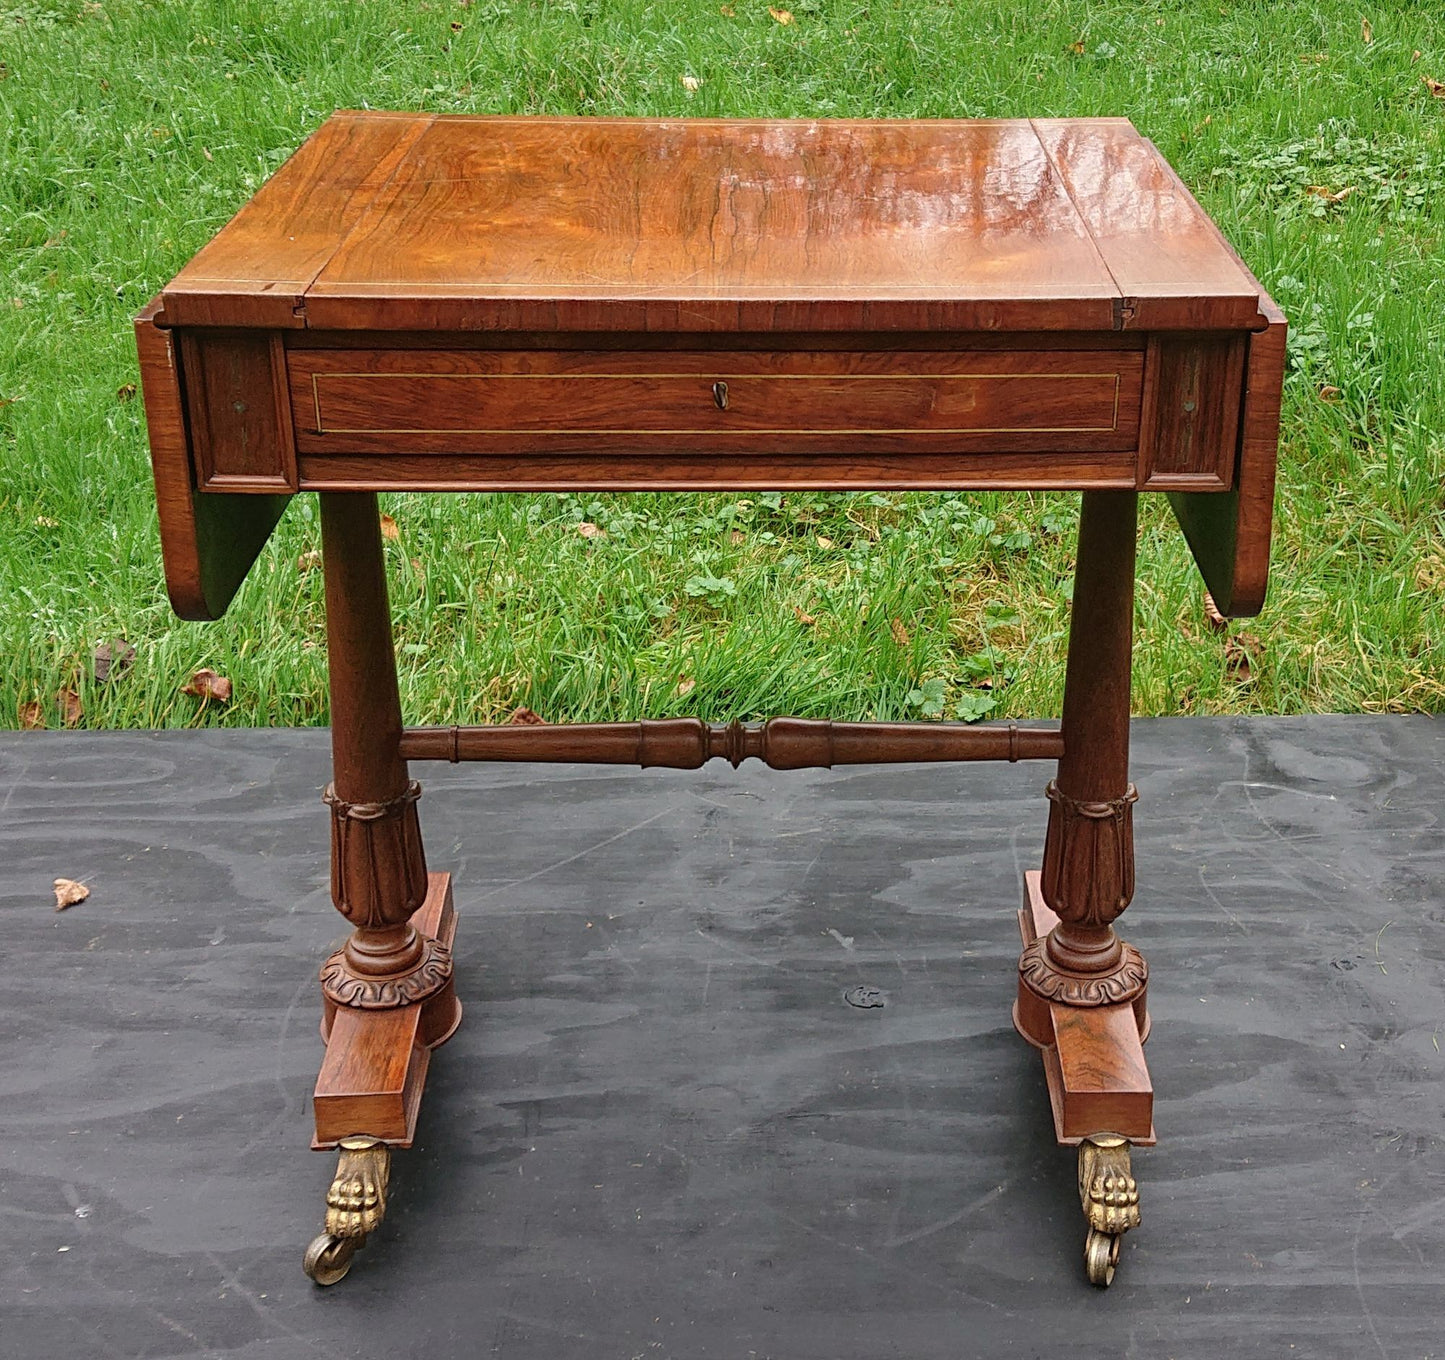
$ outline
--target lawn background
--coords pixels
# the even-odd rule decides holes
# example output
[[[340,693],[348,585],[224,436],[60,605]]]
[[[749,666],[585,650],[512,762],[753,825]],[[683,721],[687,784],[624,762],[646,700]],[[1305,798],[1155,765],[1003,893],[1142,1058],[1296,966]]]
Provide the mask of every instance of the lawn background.
[[[334,107],[580,114],[923,117],[1127,115],[1158,144],[1289,315],[1292,328],[1271,596],[1263,614],[1218,635],[1207,627],[1200,583],[1162,497],[1142,497],[1135,711],[1150,713],[1442,710],[1445,697],[1445,87],[1445,3],[1289,3],[855,2],[719,3],[216,0],[0,3],[0,722],[98,727],[325,723],[324,635],[314,497],[298,497],[224,621],[182,624],[165,602],[130,318]],[[552,721],[663,715],[1042,716],[1059,711],[1077,497],[1061,495],[555,495],[385,498],[403,700],[409,722],[492,721],[525,704]],[[180,693],[200,666],[234,681],[228,705]],[[136,649],[132,665],[96,680],[93,649],[119,637]]]

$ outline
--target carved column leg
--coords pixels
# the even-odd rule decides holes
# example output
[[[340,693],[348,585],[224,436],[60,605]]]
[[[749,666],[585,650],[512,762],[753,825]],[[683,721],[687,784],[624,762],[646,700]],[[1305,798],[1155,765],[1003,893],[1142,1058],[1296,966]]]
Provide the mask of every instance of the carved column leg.
[[[376,498],[373,493],[328,493],[321,496],[333,749],[333,781],[323,796],[331,811],[332,902],[354,928],[345,945],[327,958],[321,970],[327,1052],[314,1096],[317,1148],[339,1147],[338,1167],[327,1197],[325,1230],[307,1249],[303,1269],[319,1285],[335,1284],[348,1272],[354,1252],[383,1221],[392,1147],[410,1147],[430,1050],[451,1035],[460,1019],[449,946],[455,927],[448,875],[428,875],[416,809],[420,792],[400,754],[401,718]]]
[[[1028,946],[1020,963],[1021,977],[1036,996],[1074,1006],[1098,1006],[1143,998],[1148,970],[1139,952],[1119,939],[1111,924],[1129,904],[1134,888],[1132,809],[1138,793],[1128,781],[1130,689],[1137,493],[1130,491],[1084,493],[1066,675],[1062,728],[1065,749],[1047,793],[1050,803],[1042,872],[1042,898],[1059,919],[1046,938]]]
[[[355,928],[345,947],[329,957],[322,969],[323,994],[330,1004],[381,1010],[418,1002],[446,988],[452,973],[450,954],[440,942],[422,937],[409,921],[427,896],[427,872],[416,808],[421,786],[410,779],[399,748],[402,725],[375,493],[326,493],[320,497],[325,573],[334,778],[324,797],[332,812],[331,874],[333,903]]]
[[[1138,1196],[1129,1161],[1130,1142],[1152,1142],[1152,1090],[1140,1045],[1147,1031],[1147,965],[1138,950],[1118,938],[1112,924],[1131,901],[1134,888],[1132,814],[1137,792],[1128,781],[1130,690],[1137,494],[1113,491],[1084,493],[1061,727],[1065,749],[1048,790],[1049,816],[1041,875],[1027,875],[1016,1023],[1024,1037],[1043,1050],[1059,1140],[1079,1145],[1080,1200],[1089,1224],[1084,1255],[1090,1281],[1105,1286],[1112,1280],[1122,1234],[1139,1223]]]

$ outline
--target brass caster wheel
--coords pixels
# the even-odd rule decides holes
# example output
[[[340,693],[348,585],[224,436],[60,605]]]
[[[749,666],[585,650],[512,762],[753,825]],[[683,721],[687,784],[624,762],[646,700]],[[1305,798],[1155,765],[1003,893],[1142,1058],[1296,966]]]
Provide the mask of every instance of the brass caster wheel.
[[[1084,1138],[1078,1148],[1078,1188],[1080,1200],[1088,1225],[1085,1247],[1086,1274],[1091,1284],[1108,1288],[1118,1266],[1122,1234],[1140,1223],[1139,1196],[1137,1184],[1132,1174],[1129,1141],[1113,1133],[1098,1133]]]
[[[342,1238],[326,1231],[312,1240],[306,1251],[303,1262],[303,1268],[307,1276],[318,1286],[329,1286],[338,1283],[349,1272],[356,1249],[360,1244],[358,1239]]]
[[[1122,1234],[1110,1234],[1091,1228],[1087,1232],[1084,1251],[1087,1278],[1090,1283],[1101,1288],[1107,1288],[1113,1281],[1118,1264]]]

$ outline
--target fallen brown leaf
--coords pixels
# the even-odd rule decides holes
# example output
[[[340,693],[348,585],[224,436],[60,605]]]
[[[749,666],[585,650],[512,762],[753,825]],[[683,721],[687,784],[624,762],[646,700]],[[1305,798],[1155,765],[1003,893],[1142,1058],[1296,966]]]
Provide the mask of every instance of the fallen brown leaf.
[[[1305,190],[1306,194],[1317,196],[1326,201],[1334,203],[1342,202],[1356,190],[1354,186],[1347,186],[1338,191],[1331,191],[1326,186],[1315,185],[1309,187]]]
[[[1233,678],[1240,684],[1248,683],[1252,678],[1252,664],[1257,662],[1262,655],[1264,650],[1262,642],[1253,634],[1242,633],[1227,640],[1224,649],[1226,668]]]
[[[1080,38],[1068,46],[1067,51],[1074,55],[1079,56],[1083,55],[1086,50],[1086,44],[1084,39]]]
[[[20,704],[18,710],[18,717],[19,727],[23,730],[37,730],[46,728],[44,704],[37,700],[30,700]]]
[[[1339,387],[1327,384],[1319,385],[1318,394],[1322,400],[1328,403],[1337,403],[1341,395],[1341,390]]]
[[[907,648],[910,644],[911,639],[908,630],[900,619],[895,618],[890,621],[890,630],[893,638],[898,647]]]
[[[1428,77],[1423,77],[1423,82],[1432,96],[1436,98],[1445,99],[1445,83],[1440,82]]]
[[[702,83],[700,79],[690,74],[684,74],[679,77],[682,86],[688,93],[694,93],[698,91]]]
[[[65,878],[56,878],[54,882],[55,910],[59,912],[88,898],[90,891],[83,883]]]
[[[382,514],[379,519],[381,533],[384,539],[395,541],[399,539],[400,535],[396,520],[390,514]]]
[[[1373,43],[1373,31],[1371,21],[1366,17],[1362,17],[1361,22],[1361,30],[1362,40],[1364,44],[1368,45]]]
[[[778,24],[786,26],[794,23],[794,17],[790,11],[783,9],[775,8],[770,6],[768,11],[771,16]]]
[[[1217,633],[1224,633],[1228,631],[1229,624],[1227,620],[1218,609],[1211,593],[1206,591],[1204,595],[1204,612],[1206,620],[1211,630]]]
[[[137,392],[137,385],[131,381],[120,386],[117,390],[116,394],[118,399],[123,402],[128,401],[134,398]]]
[[[208,148],[203,146],[202,151],[204,158],[209,162],[213,162],[214,158],[212,154]]]
[[[84,715],[83,705],[79,695],[73,688],[67,686],[59,691],[56,696],[56,701],[59,708],[64,725],[71,727],[78,725]]]
[[[528,707],[519,707],[512,712],[509,721],[509,725],[521,726],[526,725],[547,725],[545,720]]]
[[[106,682],[113,674],[117,677],[134,662],[136,654],[136,648],[123,639],[115,639],[114,641],[101,643],[93,650],[93,677],[99,682]]]
[[[798,622],[804,626],[811,626],[817,623],[816,617],[795,604],[794,609],[795,616]]]
[[[593,522],[582,521],[575,526],[577,533],[585,539],[606,538],[606,531]]]
[[[202,699],[203,703],[213,699],[219,703],[226,703],[231,699],[233,690],[232,681],[228,678],[220,675],[210,668],[203,668],[196,671],[185,685],[181,689],[181,693]]]
[[[296,567],[298,571],[304,573],[320,567],[322,563],[322,555],[320,549],[309,549],[301,553],[297,558]]]
[[[730,4],[724,4],[719,7],[719,13],[724,17],[735,17],[736,12],[734,6]]]
[[[738,546],[746,543],[746,535],[740,530],[735,529],[730,531],[729,538],[730,543],[734,546]]]
[[[830,539],[821,535],[817,535],[815,540],[818,547],[825,550],[832,549],[835,543]]]
[[[1412,51],[1411,62],[1413,64],[1421,59],[1422,53],[1418,48]]]
[[[683,675],[679,677],[678,683],[676,687],[676,692],[678,696],[684,696],[691,692],[695,687],[696,683],[695,678]]]

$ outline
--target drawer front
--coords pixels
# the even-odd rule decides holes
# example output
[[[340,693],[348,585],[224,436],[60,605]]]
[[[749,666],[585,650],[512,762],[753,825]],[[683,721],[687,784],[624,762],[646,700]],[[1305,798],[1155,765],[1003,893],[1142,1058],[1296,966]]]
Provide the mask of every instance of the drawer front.
[[[288,353],[289,385],[298,451],[303,454],[539,454],[589,451],[668,454],[801,452],[1130,451],[1137,446],[1143,359],[1140,350],[765,353],[708,351],[616,352],[292,349]]]

